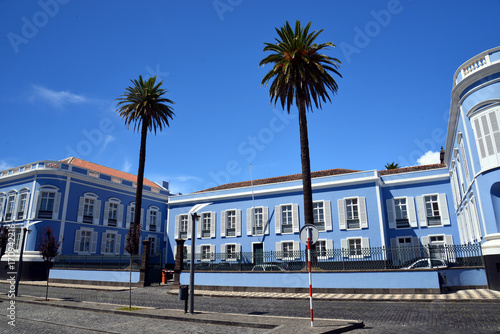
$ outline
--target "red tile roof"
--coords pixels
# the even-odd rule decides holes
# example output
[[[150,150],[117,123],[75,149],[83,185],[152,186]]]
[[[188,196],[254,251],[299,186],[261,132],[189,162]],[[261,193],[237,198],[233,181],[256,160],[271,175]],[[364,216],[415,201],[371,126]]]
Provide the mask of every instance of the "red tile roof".
[[[400,168],[384,170],[379,171],[379,175],[386,175],[403,173],[419,171],[435,169],[444,168],[446,168],[446,164],[431,164],[429,165],[425,165],[409,167]]]
[[[111,168],[90,162],[74,157],[70,157],[62,160],[59,162],[69,164],[101,173],[122,179],[134,182],[137,182],[137,176],[132,174],[121,171]],[[155,188],[162,188],[155,183],[145,178],[144,179],[144,185],[149,186]]]

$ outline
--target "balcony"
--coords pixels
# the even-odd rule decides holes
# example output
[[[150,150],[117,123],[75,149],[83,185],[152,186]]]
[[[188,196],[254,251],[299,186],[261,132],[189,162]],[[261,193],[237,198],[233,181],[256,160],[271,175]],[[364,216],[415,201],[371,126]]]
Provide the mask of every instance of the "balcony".
[[[463,80],[469,76],[494,64],[500,62],[500,47],[497,47],[486,51],[470,59],[461,66],[456,72],[454,78],[454,82],[456,86]]]

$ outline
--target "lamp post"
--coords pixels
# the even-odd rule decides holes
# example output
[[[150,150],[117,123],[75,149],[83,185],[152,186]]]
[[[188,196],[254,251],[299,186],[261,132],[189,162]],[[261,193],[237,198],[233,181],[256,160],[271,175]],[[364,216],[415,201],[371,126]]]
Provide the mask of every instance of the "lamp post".
[[[193,207],[189,212],[191,215],[192,220],[191,235],[191,242],[190,265],[190,278],[189,297],[190,313],[193,314],[194,312],[194,271],[195,249],[195,238],[196,220],[199,216],[197,212],[211,203],[204,203],[202,204],[198,204]]]
[[[30,223],[23,227],[23,235],[21,243],[21,247],[18,266],[17,268],[17,272],[15,286],[15,296],[18,296],[18,287],[22,272],[23,258],[24,247],[26,236],[27,233],[31,233],[31,230],[28,229],[29,226],[42,222],[40,221],[37,221]],[[48,281],[48,276],[47,279]]]

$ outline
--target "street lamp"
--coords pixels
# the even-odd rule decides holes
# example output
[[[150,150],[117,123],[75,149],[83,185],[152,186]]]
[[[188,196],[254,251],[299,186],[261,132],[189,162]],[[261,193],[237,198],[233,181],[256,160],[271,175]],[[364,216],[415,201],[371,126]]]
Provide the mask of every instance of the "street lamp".
[[[196,205],[190,209],[189,214],[191,214],[192,221],[191,236],[191,242],[190,265],[190,284],[189,291],[190,313],[193,314],[194,312],[194,269],[195,247],[195,235],[196,219],[200,216],[196,213],[203,208],[211,204],[212,203],[203,203]]]
[[[32,231],[27,228],[35,224],[42,222],[43,221],[36,221],[31,223],[30,223],[23,227],[23,234],[19,259],[19,263],[17,268],[17,272],[15,286],[15,296],[18,296],[18,288],[21,275],[22,271],[23,259],[24,246],[26,237],[26,234],[31,232]],[[48,281],[48,276],[47,279]]]

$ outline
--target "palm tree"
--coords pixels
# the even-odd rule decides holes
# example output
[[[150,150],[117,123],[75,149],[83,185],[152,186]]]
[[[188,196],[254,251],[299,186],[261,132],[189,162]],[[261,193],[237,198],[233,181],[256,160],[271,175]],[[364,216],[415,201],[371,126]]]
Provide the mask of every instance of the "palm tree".
[[[339,60],[320,53],[323,49],[336,46],[330,42],[315,44],[315,40],[322,30],[309,33],[310,22],[302,29],[300,21],[296,21],[294,31],[288,22],[280,29],[275,28],[279,38],[275,44],[265,43],[264,52],[268,51],[273,52],[260,62],[259,67],[268,64],[274,64],[273,68],[263,77],[262,84],[267,86],[268,81],[272,81],[269,90],[269,96],[272,103],[276,104],[279,99],[282,107],[290,113],[290,108],[293,104],[297,105],[299,116],[301,158],[304,204],[304,218],[305,224],[314,224],[308,135],[306,112],[309,108],[312,112],[312,104],[317,108],[322,108],[322,102],[330,101],[329,91],[333,94],[337,94],[338,86],[331,73],[341,76],[337,70],[341,64]]]
[[[387,163],[385,166],[386,169],[388,170],[392,169],[396,169],[400,168],[398,163],[392,162],[391,163]]]
[[[174,102],[164,97],[168,90],[161,88],[163,81],[156,83],[156,76],[144,81],[141,75],[138,80],[130,80],[134,85],[127,87],[124,94],[118,100],[117,111],[125,122],[128,128],[132,123],[134,126],[134,131],[140,129],[141,135],[139,162],[137,177],[137,182],[134,215],[134,223],[130,225],[129,233],[127,236],[127,244],[125,249],[132,255],[138,254],[140,235],[140,221],[142,201],[144,170],[146,155],[146,140],[148,131],[152,131],[156,134],[157,129],[161,131],[165,125],[169,127],[169,119],[173,118],[174,115],[172,106]]]

